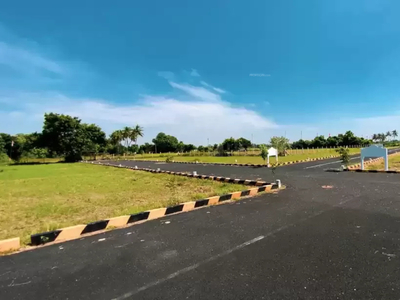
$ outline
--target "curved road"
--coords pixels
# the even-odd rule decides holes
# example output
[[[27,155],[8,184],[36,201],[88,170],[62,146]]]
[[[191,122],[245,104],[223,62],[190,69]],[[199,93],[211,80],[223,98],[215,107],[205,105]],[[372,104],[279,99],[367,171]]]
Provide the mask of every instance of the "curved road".
[[[234,178],[274,180],[279,178],[288,187],[276,194],[268,194],[231,203],[180,214],[130,227],[0,258],[0,299],[238,299],[400,299],[400,174],[351,173],[324,173],[324,168],[336,168],[340,166],[336,159],[279,167],[274,175],[268,168],[238,167],[137,162],[127,161],[122,164],[178,171],[196,171],[200,174],[210,174]]]

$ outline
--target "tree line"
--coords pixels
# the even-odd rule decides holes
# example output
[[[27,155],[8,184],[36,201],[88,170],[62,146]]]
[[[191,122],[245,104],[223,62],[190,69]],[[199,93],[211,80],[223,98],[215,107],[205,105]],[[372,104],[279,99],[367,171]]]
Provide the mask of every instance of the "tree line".
[[[392,130],[394,131],[388,131],[385,133],[381,133],[373,134],[372,136],[372,140],[375,142],[379,142],[383,143],[387,141],[390,137],[393,137],[395,140],[398,136],[397,130]]]
[[[36,132],[28,134],[18,134],[13,136],[6,133],[0,133],[0,160],[6,160],[10,158],[17,161],[22,158],[42,158],[61,157],[70,162],[81,160],[83,155],[111,154],[122,155],[127,153],[131,154],[181,152],[197,151],[202,152],[213,152],[217,155],[229,155],[233,152],[240,151],[247,151],[251,148],[262,148],[261,145],[254,144],[248,139],[241,137],[237,139],[231,137],[218,144],[197,146],[180,141],[174,136],[161,132],[149,143],[138,145],[137,139],[144,136],[144,129],[138,125],[134,127],[126,127],[115,131],[108,137],[100,127],[94,124],[83,123],[79,118],[61,114],[45,113],[42,132]],[[312,140],[305,140],[301,139],[292,143],[285,137],[272,137],[265,146],[273,146],[279,150],[280,155],[285,154],[288,148],[298,149],[330,147],[367,146],[375,142],[387,143],[390,136],[394,139],[398,136],[397,131],[393,130],[384,134],[374,134],[371,140],[356,136],[351,131],[326,138],[321,135],[316,137]]]
[[[366,139],[362,137],[356,137],[352,131],[348,131],[343,134],[339,134],[336,136],[330,136],[327,138],[321,135],[316,137],[312,140],[305,140],[301,139],[297,141],[292,143],[291,146],[294,149],[315,148],[330,147],[337,148],[335,147],[356,146],[367,146],[373,143],[373,141],[369,139]]]

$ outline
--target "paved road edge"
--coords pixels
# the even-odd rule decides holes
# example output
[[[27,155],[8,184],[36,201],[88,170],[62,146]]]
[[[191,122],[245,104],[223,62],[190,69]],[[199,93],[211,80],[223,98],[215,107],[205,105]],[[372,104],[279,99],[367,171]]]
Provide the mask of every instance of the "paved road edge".
[[[104,232],[104,230],[109,230],[142,223],[146,221],[152,220],[179,213],[191,211],[199,208],[227,203],[231,200],[236,200],[251,197],[260,193],[277,191],[283,187],[278,179],[276,183],[269,183],[262,181],[246,180],[204,175],[196,175],[179,172],[175,172],[147,169],[142,169],[119,165],[96,163],[91,164],[146,171],[154,173],[165,173],[173,175],[178,175],[203,179],[210,179],[230,183],[251,185],[256,187],[219,196],[215,196],[197,200],[182,203],[172,206],[154,209],[128,215],[120,216],[84,224],[80,224],[64,228],[35,234],[31,235],[31,242],[30,246],[38,246],[58,242],[63,242],[79,238],[88,234],[92,234]],[[0,241],[0,254],[9,254],[21,249],[20,237]],[[32,247],[28,249],[34,249],[37,247]]]

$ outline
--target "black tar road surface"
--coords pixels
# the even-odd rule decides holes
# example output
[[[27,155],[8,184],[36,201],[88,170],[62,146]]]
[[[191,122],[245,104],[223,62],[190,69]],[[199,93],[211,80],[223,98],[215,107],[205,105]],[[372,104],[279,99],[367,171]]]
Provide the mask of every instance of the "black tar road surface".
[[[158,164],[146,162],[119,162],[126,164],[180,171],[196,171],[200,174],[214,174],[233,178],[274,180],[279,178],[288,188],[276,194],[268,194],[223,205],[211,207],[147,222],[143,224],[17,254],[0,257],[0,299],[200,299],[400,299],[400,174],[346,173],[323,173],[324,168],[335,167],[334,159],[278,168],[275,175],[265,168],[210,166],[175,164]]]

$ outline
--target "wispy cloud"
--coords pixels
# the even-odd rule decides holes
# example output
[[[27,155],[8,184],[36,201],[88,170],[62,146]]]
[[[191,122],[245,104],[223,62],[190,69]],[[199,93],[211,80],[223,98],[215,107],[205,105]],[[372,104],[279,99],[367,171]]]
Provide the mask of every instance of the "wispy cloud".
[[[173,82],[169,82],[171,86],[175,88],[185,92],[191,96],[196,97],[194,98],[200,99],[206,101],[215,101],[213,102],[221,101],[221,97],[217,94],[213,93],[206,89],[202,87],[199,87],[186,84],[180,84]]]
[[[190,75],[194,77],[200,77],[200,75],[196,69],[192,69]]]
[[[6,66],[20,72],[24,72],[35,73],[44,71],[53,73],[59,75],[64,73],[64,69],[56,62],[46,58],[37,53],[0,41],[0,65]]]
[[[212,89],[217,92],[222,94],[226,93],[226,91],[222,89],[215,87],[205,82],[206,81],[201,81],[200,83],[204,86],[205,86]]]
[[[78,61],[56,58],[55,52],[50,45],[43,46],[33,41],[17,37],[11,32],[0,25],[0,89],[9,88],[10,85],[17,86],[22,89],[27,85],[29,86],[62,83],[66,80],[75,81],[87,80],[93,78],[94,73],[90,71],[86,64]]]

